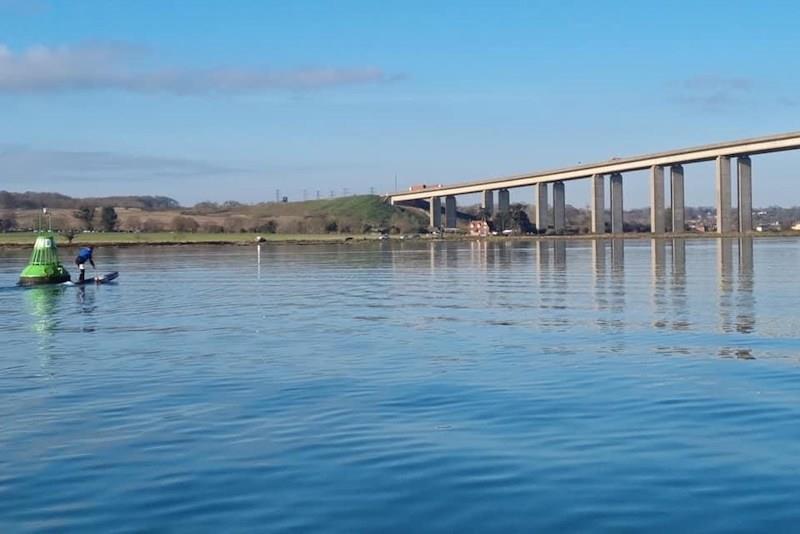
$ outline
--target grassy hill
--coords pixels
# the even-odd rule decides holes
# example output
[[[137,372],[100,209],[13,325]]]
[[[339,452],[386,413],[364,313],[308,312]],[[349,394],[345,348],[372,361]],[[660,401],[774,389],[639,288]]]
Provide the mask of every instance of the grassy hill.
[[[405,221],[411,224],[427,225],[427,221],[422,218],[416,211],[393,206],[379,197],[372,195],[357,196],[301,202],[287,203],[267,203],[249,207],[244,211],[250,215],[261,218],[301,217],[308,219],[322,219],[330,221],[341,221],[345,223],[356,223],[362,225],[368,225],[374,228],[381,227],[389,227],[395,222]]]

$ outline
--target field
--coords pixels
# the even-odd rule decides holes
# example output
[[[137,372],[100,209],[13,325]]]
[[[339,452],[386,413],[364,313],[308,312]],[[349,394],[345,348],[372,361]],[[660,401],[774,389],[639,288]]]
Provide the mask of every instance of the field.
[[[202,203],[190,208],[153,209],[114,206],[117,217],[115,230],[138,233],[140,240],[149,240],[151,235],[167,232],[196,233],[185,238],[188,242],[207,241],[240,241],[233,234],[273,233],[291,236],[296,234],[311,235],[317,238],[322,234],[332,234],[337,240],[344,234],[361,234],[376,230],[383,230],[398,233],[417,233],[428,226],[427,214],[419,209],[393,206],[374,194],[288,203],[266,203],[251,205],[232,203]],[[49,208],[50,224],[54,230],[60,231],[104,228],[101,215],[101,207],[87,202],[86,207],[95,209],[90,223],[80,219],[76,208],[54,207]],[[0,225],[4,229],[35,229],[41,217],[40,208],[7,208],[0,209],[0,223],[4,219],[12,224]]]

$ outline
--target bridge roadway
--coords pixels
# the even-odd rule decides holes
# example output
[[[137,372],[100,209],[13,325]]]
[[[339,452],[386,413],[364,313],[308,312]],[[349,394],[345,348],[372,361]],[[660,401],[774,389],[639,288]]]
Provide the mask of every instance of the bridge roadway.
[[[393,204],[423,199],[430,201],[431,227],[441,227],[441,198],[445,197],[446,227],[455,227],[455,195],[482,193],[482,205],[488,212],[494,212],[494,191],[498,191],[498,211],[508,211],[508,189],[530,186],[535,188],[534,221],[539,229],[550,227],[558,233],[564,230],[564,182],[579,179],[591,179],[592,231],[599,234],[606,231],[604,199],[605,177],[610,175],[611,197],[611,214],[610,229],[612,233],[623,233],[622,173],[649,169],[651,186],[651,232],[664,233],[666,225],[664,202],[664,169],[669,166],[673,232],[680,232],[685,229],[684,210],[684,164],[716,160],[716,182],[717,232],[724,233],[733,231],[746,232],[752,231],[752,189],[750,156],[759,154],[800,149],[800,131],[782,134],[734,141],[632,157],[616,158],[607,161],[554,170],[454,184],[391,194],[390,198]],[[734,156],[737,160],[738,199],[739,216],[736,226],[731,219],[731,160]],[[552,213],[548,216],[548,184],[552,184]]]

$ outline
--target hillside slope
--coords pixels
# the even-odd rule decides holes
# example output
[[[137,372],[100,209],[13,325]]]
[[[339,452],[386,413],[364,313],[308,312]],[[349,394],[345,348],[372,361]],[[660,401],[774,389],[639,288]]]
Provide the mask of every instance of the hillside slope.
[[[417,232],[427,228],[428,220],[418,211],[392,205],[377,195],[361,195],[356,196],[287,203],[268,203],[215,210],[206,208],[200,209],[184,210],[184,215],[212,215],[220,217],[245,217],[263,224],[266,221],[275,221],[280,231],[295,233],[309,232],[316,233],[327,231],[360,232],[378,229],[393,230],[397,232]]]

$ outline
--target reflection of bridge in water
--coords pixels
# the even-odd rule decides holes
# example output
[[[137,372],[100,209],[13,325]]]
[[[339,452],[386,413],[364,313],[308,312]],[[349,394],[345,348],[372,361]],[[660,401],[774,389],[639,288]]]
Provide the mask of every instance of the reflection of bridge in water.
[[[463,271],[466,263],[484,273],[486,280],[471,280],[471,289],[479,299],[488,291],[489,306],[503,305],[510,291],[530,293],[532,305],[543,311],[535,319],[544,327],[567,333],[577,320],[591,320],[609,343],[621,353],[632,324],[642,324],[652,332],[672,332],[664,338],[670,342],[655,348],[660,353],[689,353],[693,341],[701,335],[698,324],[711,325],[717,346],[712,351],[726,357],[753,358],[747,336],[754,333],[756,329],[753,237],[737,237],[711,240],[689,240],[678,238],[655,238],[642,241],[619,239],[583,241],[550,240],[524,241],[499,241],[485,240],[469,242],[468,261],[459,252],[463,252],[463,242],[430,242],[429,247],[431,273],[442,270]],[[530,284],[520,287],[520,266],[529,270]],[[716,269],[709,270],[712,257]]]

